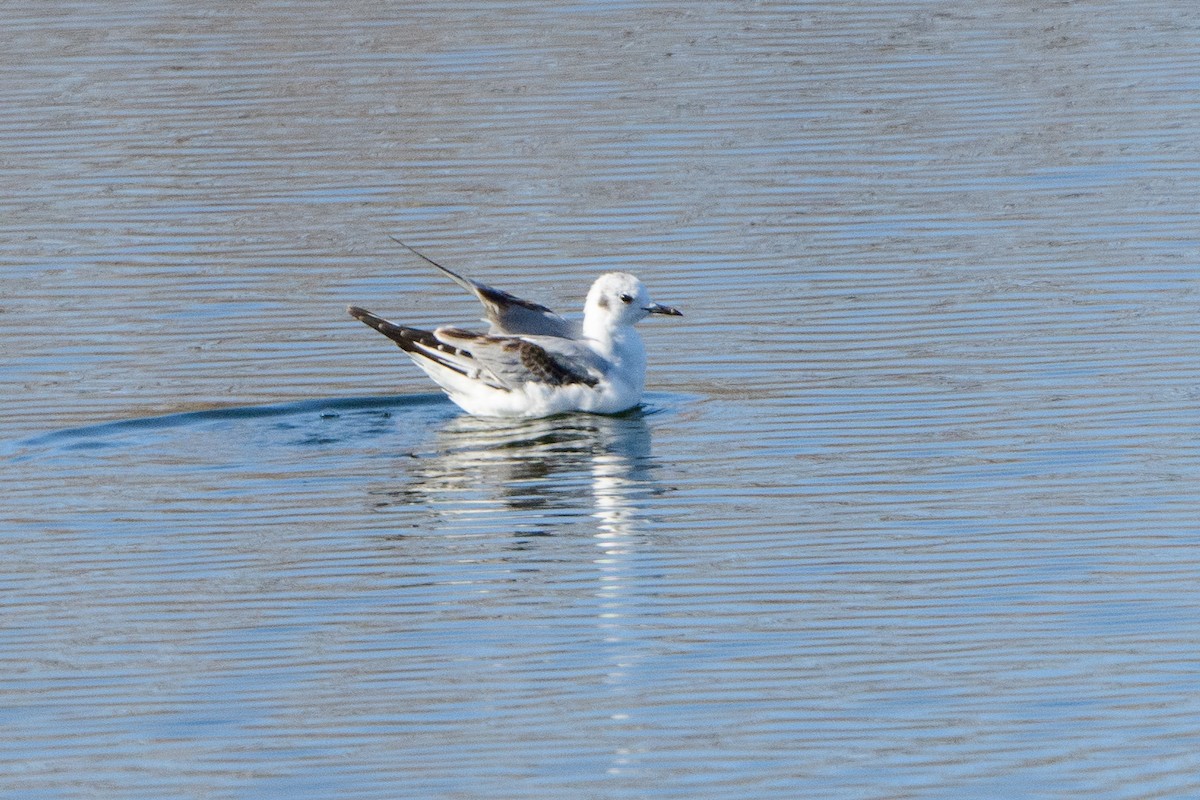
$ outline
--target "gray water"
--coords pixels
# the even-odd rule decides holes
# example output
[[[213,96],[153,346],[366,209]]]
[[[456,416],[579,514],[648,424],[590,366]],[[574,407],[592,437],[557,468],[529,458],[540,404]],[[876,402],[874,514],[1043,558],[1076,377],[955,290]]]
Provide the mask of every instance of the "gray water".
[[[0,38],[0,455],[5,483],[0,509],[0,796],[28,798],[1191,798],[1200,796],[1200,367],[1200,11],[1193,2],[499,2],[12,2]],[[448,266],[556,308],[575,309],[598,271],[626,268],[687,316],[642,325],[651,358],[647,404],[628,415],[510,423],[465,418],[388,342],[344,313],[351,302],[412,325],[472,322],[473,300],[388,239],[396,234]]]

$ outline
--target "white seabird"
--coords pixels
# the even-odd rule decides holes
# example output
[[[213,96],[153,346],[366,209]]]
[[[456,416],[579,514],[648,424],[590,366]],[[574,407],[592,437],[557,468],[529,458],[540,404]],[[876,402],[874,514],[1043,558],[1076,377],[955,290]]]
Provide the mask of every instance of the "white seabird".
[[[681,316],[679,310],[652,302],[642,282],[624,271],[605,273],[595,280],[587,296],[582,324],[574,324],[546,307],[458,275],[396,240],[479,298],[491,329],[485,334],[454,327],[440,327],[431,331],[395,324],[353,305],[348,313],[393,340],[459,406],[472,415],[500,417],[541,417],[573,411],[607,414],[623,412],[640,403],[645,381],[646,352],[634,325],[650,314]]]

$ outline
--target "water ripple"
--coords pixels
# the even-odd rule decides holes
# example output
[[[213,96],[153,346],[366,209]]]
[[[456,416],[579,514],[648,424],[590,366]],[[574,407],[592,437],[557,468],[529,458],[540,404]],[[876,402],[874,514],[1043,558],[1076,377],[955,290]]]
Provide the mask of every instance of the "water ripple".
[[[886,798],[1198,796],[1196,453],[1200,334],[1197,322],[1197,9],[1181,0],[1121,4],[739,3],[344,2],[51,4],[6,3],[0,128],[4,496],[0,518],[5,624],[0,630],[0,794],[25,797],[323,797]],[[467,274],[563,310],[577,309],[598,271],[628,269],[687,317],[645,327],[652,393],[636,414],[506,423],[463,418],[398,351],[344,314],[355,303],[415,325],[474,322],[475,302],[389,241],[394,233]]]

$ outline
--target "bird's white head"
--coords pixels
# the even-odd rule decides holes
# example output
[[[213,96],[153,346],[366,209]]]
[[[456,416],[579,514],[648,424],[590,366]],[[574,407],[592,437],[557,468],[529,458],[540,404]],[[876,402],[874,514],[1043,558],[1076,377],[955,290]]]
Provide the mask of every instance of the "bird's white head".
[[[650,314],[659,314],[681,316],[679,310],[652,302],[646,289],[640,280],[631,274],[620,272],[602,274],[593,284],[586,299],[584,327],[588,336],[611,335],[617,330],[625,326],[631,326]]]

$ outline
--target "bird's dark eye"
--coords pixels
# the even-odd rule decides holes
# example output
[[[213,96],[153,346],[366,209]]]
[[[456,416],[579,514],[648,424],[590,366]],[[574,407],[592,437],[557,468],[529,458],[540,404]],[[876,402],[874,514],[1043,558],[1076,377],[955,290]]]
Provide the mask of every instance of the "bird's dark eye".
[[[623,304],[628,304],[632,303],[634,298],[628,294],[620,294],[619,298]]]

